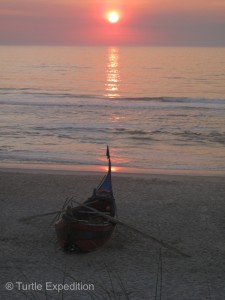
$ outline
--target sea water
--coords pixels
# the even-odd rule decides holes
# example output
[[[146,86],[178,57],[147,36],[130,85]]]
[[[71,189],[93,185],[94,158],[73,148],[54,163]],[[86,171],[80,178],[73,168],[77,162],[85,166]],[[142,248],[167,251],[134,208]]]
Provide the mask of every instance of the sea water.
[[[0,166],[9,165],[32,165],[81,169],[99,169],[106,164],[105,150],[107,143],[110,147],[114,170],[123,170],[127,171],[138,170],[149,174],[154,170],[185,170],[209,172],[225,172],[225,48],[200,48],[100,47],[13,47],[1,46],[0,54]]]

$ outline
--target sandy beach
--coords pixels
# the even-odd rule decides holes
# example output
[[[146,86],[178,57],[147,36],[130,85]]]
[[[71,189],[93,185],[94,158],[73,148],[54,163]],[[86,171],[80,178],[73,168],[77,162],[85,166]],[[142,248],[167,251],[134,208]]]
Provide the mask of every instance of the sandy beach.
[[[1,234],[0,279],[1,283],[0,298],[6,299],[157,299],[178,300],[225,299],[225,178],[213,176],[133,175],[113,174],[113,185],[118,211],[118,218],[140,230],[168,243],[189,255],[189,258],[183,257],[125,228],[118,226],[112,238],[103,248],[88,254],[67,254],[61,251],[57,243],[53,223],[54,216],[38,218],[25,222],[19,219],[29,216],[59,210],[67,197],[74,196],[79,201],[85,201],[102,178],[102,174],[78,172],[64,173],[41,171],[0,170],[0,222]],[[63,291],[57,292],[59,288],[63,285]]]

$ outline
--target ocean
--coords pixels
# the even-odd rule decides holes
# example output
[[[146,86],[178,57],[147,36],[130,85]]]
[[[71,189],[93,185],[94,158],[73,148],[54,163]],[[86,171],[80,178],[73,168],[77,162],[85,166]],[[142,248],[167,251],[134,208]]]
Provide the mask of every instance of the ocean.
[[[225,48],[173,48],[135,47],[62,47],[20,46],[14,47],[0,46],[0,166],[24,167],[35,167],[71,170],[103,170],[107,163],[105,155],[106,145],[110,146],[113,170],[119,172],[138,172],[142,173],[183,171],[209,173],[225,173]]]

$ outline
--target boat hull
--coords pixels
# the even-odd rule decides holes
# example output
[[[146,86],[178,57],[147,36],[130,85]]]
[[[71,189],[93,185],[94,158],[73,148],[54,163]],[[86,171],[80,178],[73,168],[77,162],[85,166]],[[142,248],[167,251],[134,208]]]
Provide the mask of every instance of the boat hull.
[[[88,252],[96,250],[100,247],[104,245],[110,238],[115,228],[115,224],[109,223],[109,222],[97,224],[92,224],[79,221],[74,221],[69,222],[62,218],[55,224],[55,228],[57,236],[58,241],[61,247],[65,251],[73,251]]]

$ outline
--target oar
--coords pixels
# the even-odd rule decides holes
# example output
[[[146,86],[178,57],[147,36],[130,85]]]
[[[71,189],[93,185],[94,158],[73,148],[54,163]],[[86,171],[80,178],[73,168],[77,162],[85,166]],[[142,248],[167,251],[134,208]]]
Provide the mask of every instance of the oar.
[[[106,214],[95,209],[82,203],[80,203],[74,200],[72,201],[90,210],[107,219],[113,223],[116,224],[123,226],[131,230],[132,231],[137,233],[143,236],[152,240],[162,246],[177,253],[178,254],[185,257],[189,257],[191,256],[184,253],[178,249],[170,245],[165,242],[154,237],[135,228],[132,226],[110,216],[106,215]]]
[[[64,212],[66,207],[72,199],[74,197],[69,197],[71,198],[66,198],[60,212],[56,214],[51,222],[51,224],[53,224],[57,221],[55,220],[58,220],[62,212]]]
[[[27,217],[21,218],[18,220],[23,221],[27,221],[35,218],[47,216],[57,214],[64,212],[66,211],[64,210],[58,210],[60,211],[56,211],[48,213],[40,214]]]
[[[42,217],[43,217],[56,214],[60,214],[64,212],[66,212],[65,206],[67,205],[69,201],[72,201],[73,197],[67,199],[66,200],[61,210],[56,211],[47,213],[40,214],[36,215],[33,215],[28,217],[24,217],[19,219],[21,221],[26,221],[37,218]],[[92,202],[88,203],[91,204],[98,202],[99,201],[94,201]],[[89,207],[88,205],[85,206]],[[74,199],[73,202],[75,202]],[[84,206],[83,204],[82,206]]]

